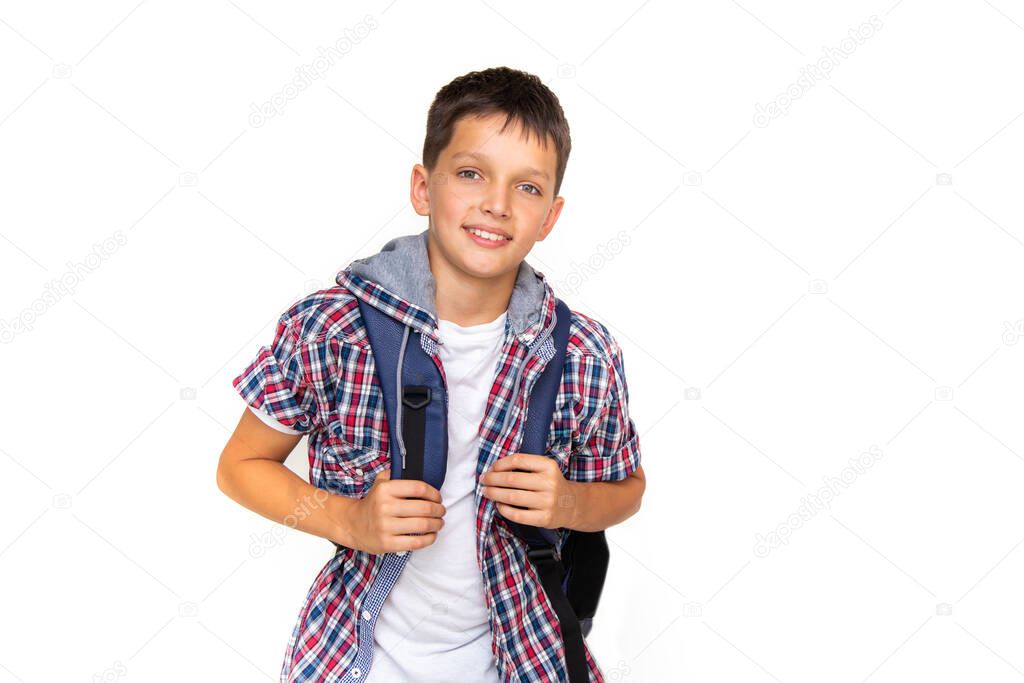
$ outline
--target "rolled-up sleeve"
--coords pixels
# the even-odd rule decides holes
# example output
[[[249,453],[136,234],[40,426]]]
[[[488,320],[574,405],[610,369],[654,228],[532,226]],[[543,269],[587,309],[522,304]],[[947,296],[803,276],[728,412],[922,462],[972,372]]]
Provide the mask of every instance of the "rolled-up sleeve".
[[[569,459],[568,478],[575,481],[618,481],[630,476],[640,464],[640,444],[635,425],[629,413],[628,403],[629,399],[622,352],[612,337],[611,346],[611,364],[593,355],[581,363],[579,378],[579,396],[583,409],[579,432]]]
[[[270,418],[286,428],[287,433],[306,434],[320,428],[321,422],[316,390],[309,378],[315,375],[311,364],[316,362],[316,354],[312,353],[299,334],[299,321],[283,316],[278,321],[274,338],[270,347],[260,347],[254,360],[232,380],[233,386],[244,401],[253,409]]]

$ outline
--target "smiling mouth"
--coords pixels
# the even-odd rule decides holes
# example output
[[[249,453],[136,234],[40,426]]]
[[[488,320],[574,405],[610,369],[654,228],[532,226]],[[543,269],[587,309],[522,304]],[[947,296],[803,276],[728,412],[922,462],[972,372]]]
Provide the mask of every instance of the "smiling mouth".
[[[462,229],[479,238],[497,242],[512,241],[511,237],[506,235],[502,232],[494,231],[483,228],[479,228],[471,226],[462,226]]]

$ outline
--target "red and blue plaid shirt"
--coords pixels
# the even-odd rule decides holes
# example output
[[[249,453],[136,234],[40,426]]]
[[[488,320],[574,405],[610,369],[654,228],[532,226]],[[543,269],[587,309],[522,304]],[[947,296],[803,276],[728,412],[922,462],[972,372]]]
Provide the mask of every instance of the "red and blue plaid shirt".
[[[233,379],[233,385],[248,404],[285,426],[308,436],[309,483],[335,494],[359,499],[366,495],[377,473],[390,463],[386,413],[357,299],[362,299],[419,331],[422,345],[443,373],[436,347],[438,332],[433,313],[354,273],[349,266],[337,276],[338,285],[303,297],[280,317],[271,346],[261,348],[252,363]],[[547,454],[556,459],[566,479],[583,482],[622,480],[640,465],[639,439],[628,411],[628,393],[621,350],[605,325],[573,310],[561,387],[557,395]],[[372,661],[372,628],[377,610],[404,564],[404,553],[375,554],[342,546],[314,578],[287,647],[280,678],[282,682],[360,681]],[[492,649],[501,679],[506,682],[566,681],[564,649],[556,616],[519,539],[504,524],[496,523],[494,502],[482,496],[479,482],[475,492],[478,565],[482,572],[491,624]],[[477,475],[489,470],[495,460],[517,451],[521,438],[521,419],[531,387],[554,352],[548,337],[538,350],[530,346],[553,321],[555,297],[543,274],[523,265],[544,284],[539,319],[517,332],[507,319],[502,351],[479,432],[481,438]],[[592,682],[605,680],[588,647],[586,654]],[[569,530],[561,529],[563,543]]]

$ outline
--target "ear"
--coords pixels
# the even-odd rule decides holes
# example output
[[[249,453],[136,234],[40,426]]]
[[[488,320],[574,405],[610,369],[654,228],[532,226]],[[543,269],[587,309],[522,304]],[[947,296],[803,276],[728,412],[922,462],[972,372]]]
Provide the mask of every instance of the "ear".
[[[553,229],[561,213],[564,203],[564,198],[558,195],[554,200],[552,205],[548,212],[543,225],[538,236],[537,241],[543,241],[550,233]]]
[[[430,172],[421,164],[415,164],[412,169],[410,184],[410,200],[413,207],[417,214],[421,216],[429,216],[430,206],[429,186],[430,178]]]

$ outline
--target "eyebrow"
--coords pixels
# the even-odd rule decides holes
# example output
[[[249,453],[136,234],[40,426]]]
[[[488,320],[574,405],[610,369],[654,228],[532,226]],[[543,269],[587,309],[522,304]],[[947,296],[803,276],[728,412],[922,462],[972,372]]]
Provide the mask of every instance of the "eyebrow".
[[[467,158],[483,162],[489,161],[489,159],[486,155],[474,152],[461,152],[453,155],[452,159]],[[527,174],[541,177],[550,181],[550,176],[547,172],[531,166],[528,166],[523,169]]]

